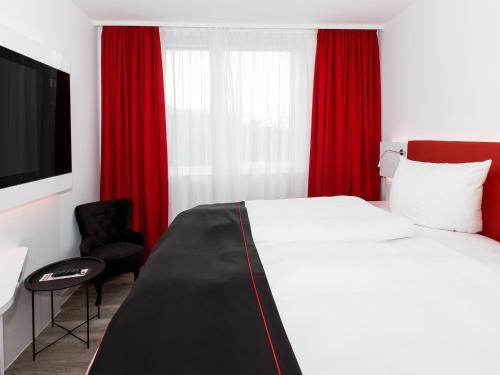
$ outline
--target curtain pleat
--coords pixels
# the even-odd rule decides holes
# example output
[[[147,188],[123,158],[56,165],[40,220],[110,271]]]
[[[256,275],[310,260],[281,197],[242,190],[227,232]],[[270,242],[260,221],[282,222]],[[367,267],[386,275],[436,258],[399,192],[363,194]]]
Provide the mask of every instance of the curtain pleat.
[[[162,59],[159,29],[155,27],[117,27],[105,26],[102,31],[101,54],[102,129],[101,134],[101,199],[130,198],[134,203],[133,228],[144,233],[146,238],[146,246],[145,259],[166,228],[168,221],[168,182],[165,107]]]
[[[308,197],[343,195],[355,195],[367,200],[380,200],[380,180],[378,171],[379,145],[381,138],[381,100],[378,38],[376,30],[318,30],[315,67],[309,172]]]

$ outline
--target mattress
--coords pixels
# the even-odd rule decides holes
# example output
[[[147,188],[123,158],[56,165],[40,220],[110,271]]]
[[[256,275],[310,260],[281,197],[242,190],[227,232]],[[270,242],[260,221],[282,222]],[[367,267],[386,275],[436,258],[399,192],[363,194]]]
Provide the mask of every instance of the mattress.
[[[316,375],[329,374],[355,375],[368,374],[392,375],[413,374],[474,374],[491,375],[500,373],[500,355],[497,344],[500,339],[500,244],[483,236],[431,230],[415,227],[415,237],[391,240],[334,241],[328,238],[315,240],[304,231],[302,240],[290,220],[294,234],[289,237],[294,239],[272,241],[270,232],[256,228],[281,228],[286,225],[287,216],[294,218],[293,206],[303,204],[297,200],[290,200],[285,208],[278,205],[271,208],[269,202],[255,201],[246,203],[255,243],[284,326],[303,373]],[[281,222],[272,223],[273,216]]]

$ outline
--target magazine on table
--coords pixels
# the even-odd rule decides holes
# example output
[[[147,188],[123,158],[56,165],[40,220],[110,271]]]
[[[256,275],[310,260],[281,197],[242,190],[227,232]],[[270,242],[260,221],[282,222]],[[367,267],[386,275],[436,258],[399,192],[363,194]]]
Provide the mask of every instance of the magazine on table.
[[[42,282],[47,281],[51,281],[65,279],[69,278],[82,277],[86,275],[88,273],[89,269],[81,269],[77,271],[70,274],[63,272],[47,273],[42,276],[39,281]]]

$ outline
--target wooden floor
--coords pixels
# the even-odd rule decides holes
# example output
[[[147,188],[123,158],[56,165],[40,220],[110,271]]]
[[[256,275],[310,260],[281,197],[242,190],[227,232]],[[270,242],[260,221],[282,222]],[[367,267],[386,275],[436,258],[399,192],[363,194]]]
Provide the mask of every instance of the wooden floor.
[[[93,319],[90,324],[90,350],[85,344],[70,336],[66,337],[37,355],[36,361],[32,361],[31,345],[27,348],[7,370],[5,375],[50,374],[79,375],[84,374],[97,348],[110,320],[128,293],[133,283],[133,274],[126,274],[110,281],[104,285],[101,309],[101,319]],[[62,325],[71,328],[82,322],[85,316],[85,288],[79,288],[62,307],[62,310],[55,320]],[[37,346],[40,347],[47,343],[56,339],[64,332],[60,328],[48,326],[37,338]],[[85,324],[74,332],[85,338],[86,333]],[[91,288],[91,301],[95,301],[95,289]],[[91,308],[91,317],[96,310],[92,303]]]

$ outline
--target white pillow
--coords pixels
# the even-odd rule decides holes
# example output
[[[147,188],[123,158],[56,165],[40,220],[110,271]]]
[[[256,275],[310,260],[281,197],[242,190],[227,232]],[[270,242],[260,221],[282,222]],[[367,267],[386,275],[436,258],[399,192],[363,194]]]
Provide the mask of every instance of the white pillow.
[[[491,160],[481,162],[456,164],[419,162],[401,158],[400,162],[394,176],[390,193],[390,208],[392,212],[406,216],[416,224],[432,228],[471,233],[476,233],[482,231],[482,213],[481,209],[483,186],[491,164]]]

